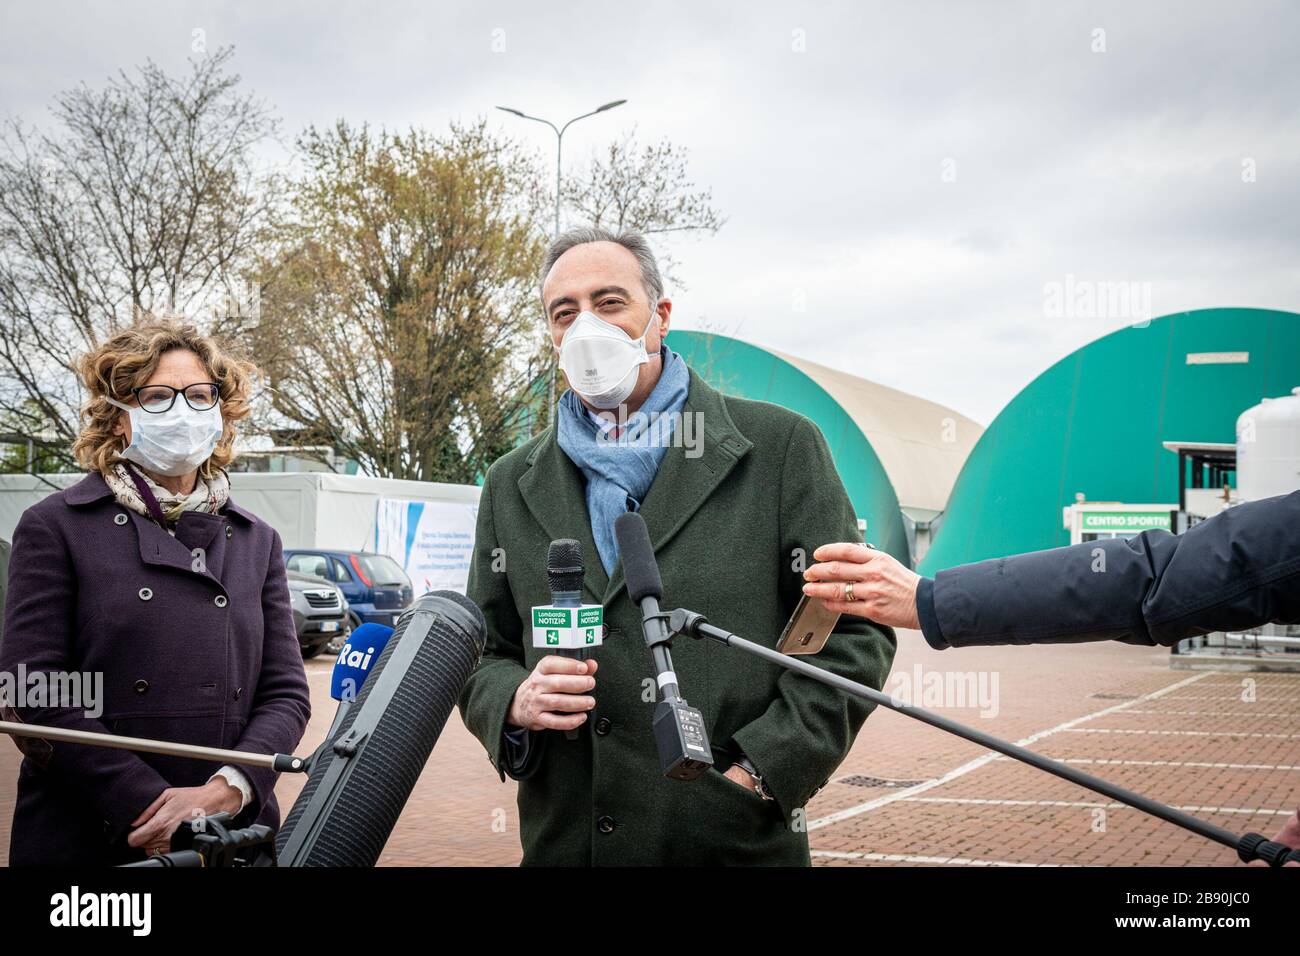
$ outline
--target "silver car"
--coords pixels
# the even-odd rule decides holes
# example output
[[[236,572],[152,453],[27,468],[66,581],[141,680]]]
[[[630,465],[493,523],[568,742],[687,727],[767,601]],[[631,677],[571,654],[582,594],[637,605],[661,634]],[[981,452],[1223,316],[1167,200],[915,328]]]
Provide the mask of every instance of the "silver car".
[[[304,659],[311,659],[332,644],[341,646],[351,629],[347,602],[338,588],[324,579],[287,570],[293,617]]]

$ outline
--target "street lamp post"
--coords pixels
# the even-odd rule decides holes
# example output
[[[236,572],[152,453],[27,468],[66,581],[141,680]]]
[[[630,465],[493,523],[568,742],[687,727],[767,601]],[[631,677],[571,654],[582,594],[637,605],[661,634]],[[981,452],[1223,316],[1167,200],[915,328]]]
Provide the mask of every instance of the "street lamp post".
[[[548,126],[556,133],[557,139],[555,218],[555,235],[559,236],[560,228],[561,199],[560,195],[561,181],[562,138],[565,131],[572,125],[580,120],[617,107],[627,102],[624,98],[600,106],[594,110],[580,115],[569,120],[560,127],[548,120],[526,114],[519,110],[498,105],[497,109],[530,120],[542,123]]]
[[[529,115],[517,109],[501,106],[495,108],[525,119],[542,123],[550,127],[557,137],[555,206],[554,235],[558,237],[560,230],[561,204],[562,146],[562,138],[566,130],[577,121],[617,107],[626,103],[626,98],[606,103],[587,113],[582,114],[569,120],[559,127],[550,121],[542,118]],[[553,366],[550,385],[549,420],[551,425],[555,425],[556,371]]]

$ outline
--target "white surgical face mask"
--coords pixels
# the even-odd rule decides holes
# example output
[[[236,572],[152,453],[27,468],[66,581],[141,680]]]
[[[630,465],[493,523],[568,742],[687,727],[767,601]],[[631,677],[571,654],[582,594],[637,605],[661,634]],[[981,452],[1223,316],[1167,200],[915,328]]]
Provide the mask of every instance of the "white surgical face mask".
[[[177,395],[171,409],[163,413],[154,413],[107,398],[108,402],[129,412],[131,424],[131,443],[121,454],[125,458],[159,474],[174,477],[193,471],[209,458],[222,434],[223,427],[219,402],[209,410],[197,411],[189,406],[183,395]]]
[[[640,337],[634,340],[622,329],[605,321],[588,311],[581,312],[567,329],[559,350],[559,363],[570,385],[577,394],[597,408],[612,409],[623,403],[635,388],[640,366],[650,362],[645,345],[646,335],[657,314],[657,309],[653,309]]]

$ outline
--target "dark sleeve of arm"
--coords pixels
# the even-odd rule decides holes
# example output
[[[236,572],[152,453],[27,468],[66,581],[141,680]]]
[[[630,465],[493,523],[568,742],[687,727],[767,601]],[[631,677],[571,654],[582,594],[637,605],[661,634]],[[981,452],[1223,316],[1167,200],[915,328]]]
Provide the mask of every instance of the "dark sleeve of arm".
[[[806,804],[814,792],[826,783],[847,754],[872,706],[793,673],[783,672],[777,683],[778,693],[762,715],[736,732],[734,742],[752,761],[787,818]],[[802,568],[794,564],[798,548],[809,563],[813,551],[823,544],[839,541],[861,542],[855,512],[835,468],[824,438],[812,423],[801,419],[792,433],[781,480],[780,514],[783,606],[790,614],[802,594]],[[894,631],[861,618],[844,615],[821,653],[804,660],[879,690],[886,678],[896,649]]]
[[[987,561],[938,572],[932,595],[937,630],[949,646],[1077,642],[1111,640],[1135,644],[1171,646],[1186,638],[1213,631],[1241,629],[1273,621],[1300,621],[1300,495],[1296,494],[1233,507],[1177,536],[1153,530],[1130,539],[1101,540],[1043,552]]]
[[[292,614],[280,536],[274,532],[262,593],[264,635],[253,635],[249,639],[262,639],[262,664],[248,723],[233,749],[263,754],[290,754],[301,740],[310,716],[310,695]],[[241,766],[255,793],[244,811],[254,819],[272,795],[278,774],[272,769]]]
[[[505,555],[499,545],[493,518],[491,498],[492,476],[489,472],[481,492],[467,594],[482,610],[487,626],[487,638],[482,659],[463,689],[458,703],[466,725],[487,749],[490,761],[503,780],[507,774],[516,779],[523,779],[534,771],[540,758],[544,736],[527,731],[516,732],[517,746],[506,737],[508,726],[506,720],[516,689],[530,674],[524,663],[522,629],[505,569]]]
[[[27,672],[74,673],[82,669],[73,655],[77,601],[75,572],[67,545],[61,534],[30,508],[23,514],[14,533],[12,563],[5,612],[4,640],[0,643],[0,671],[13,674],[23,665]],[[15,743],[38,766],[94,802],[108,825],[121,832],[170,784],[134,752],[79,744],[15,738]],[[102,721],[87,717],[85,707],[51,706],[13,708],[10,701],[2,702],[5,719],[98,733],[111,732]]]
[[[934,602],[934,579],[923,577],[918,582],[916,597],[917,614],[923,636],[930,645],[936,649],[944,649],[950,646],[944,638],[938,620]]]

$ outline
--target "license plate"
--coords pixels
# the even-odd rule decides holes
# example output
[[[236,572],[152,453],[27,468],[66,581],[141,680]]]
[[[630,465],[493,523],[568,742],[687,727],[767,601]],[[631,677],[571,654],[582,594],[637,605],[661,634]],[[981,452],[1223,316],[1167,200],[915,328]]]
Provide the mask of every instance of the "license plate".
[[[321,623],[320,630],[323,632],[336,632],[339,628],[339,621],[326,621]]]

